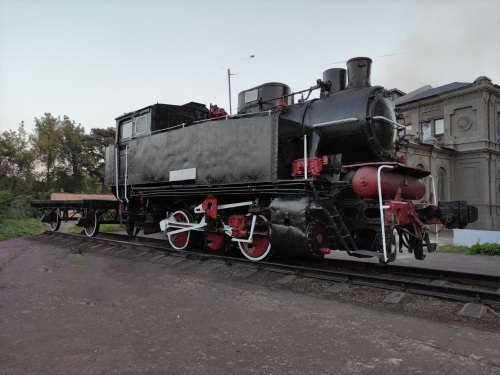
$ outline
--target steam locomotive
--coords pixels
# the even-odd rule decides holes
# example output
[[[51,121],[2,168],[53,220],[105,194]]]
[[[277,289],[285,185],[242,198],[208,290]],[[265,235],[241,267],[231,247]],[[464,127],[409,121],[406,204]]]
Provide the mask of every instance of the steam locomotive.
[[[192,102],[181,106],[161,104],[152,105],[116,118],[116,143],[106,149],[105,184],[112,188],[119,203],[120,215],[129,235],[136,235],[141,229],[147,234],[161,231],[174,249],[184,249],[191,245],[204,246],[209,251],[223,251],[237,247],[245,257],[254,261],[266,260],[275,253],[294,258],[320,258],[334,250],[342,250],[355,257],[377,257],[384,263],[394,261],[398,251],[409,250],[418,259],[424,260],[424,247],[431,253],[436,247],[429,239],[428,224],[443,224],[448,228],[464,227],[477,219],[477,209],[463,201],[436,201],[433,193],[426,201],[426,186],[422,179],[430,175],[429,171],[408,166],[396,156],[404,126],[399,124],[392,99],[384,88],[370,85],[371,58],[358,57],[347,61],[347,69],[328,69],[311,89],[293,93],[288,85],[276,82],[264,84],[238,93],[238,114],[230,115],[213,104],[208,110],[204,105]],[[88,235],[95,235],[91,228],[99,223],[99,210],[88,210],[82,222],[91,229]],[[309,100],[310,93],[319,89],[319,98]]]

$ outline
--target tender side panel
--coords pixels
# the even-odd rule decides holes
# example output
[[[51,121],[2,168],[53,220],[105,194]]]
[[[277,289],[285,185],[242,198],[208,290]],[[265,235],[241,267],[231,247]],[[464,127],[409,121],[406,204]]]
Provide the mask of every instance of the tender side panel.
[[[278,142],[277,131],[278,125],[276,116],[267,116],[253,118],[207,122],[131,140],[127,152],[128,168],[127,185],[141,185],[179,181],[183,184],[189,183],[204,184],[218,184],[266,181],[275,181],[277,177],[277,152]],[[114,149],[109,147],[106,154],[106,185],[111,186],[115,185],[115,170]],[[121,157],[120,166],[120,176],[125,176],[125,160]],[[124,184],[124,178],[120,177],[120,184]]]

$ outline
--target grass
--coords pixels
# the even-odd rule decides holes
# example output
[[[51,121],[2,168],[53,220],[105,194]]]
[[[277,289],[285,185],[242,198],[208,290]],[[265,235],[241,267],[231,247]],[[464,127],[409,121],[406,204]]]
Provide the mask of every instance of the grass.
[[[26,237],[42,233],[47,229],[47,225],[39,220],[37,219],[5,219],[0,225],[0,242],[8,239],[22,237]]]
[[[43,233],[45,231],[50,229],[49,225],[40,221],[39,219],[5,219],[0,225],[0,241],[8,240],[12,238],[27,237]],[[120,228],[119,224],[101,224],[99,232],[114,232],[125,231],[125,228]],[[72,226],[65,227],[61,225],[60,231],[67,233],[74,233],[78,234],[81,233],[83,228],[73,224]]]
[[[99,229],[99,233],[112,232],[120,232],[125,231],[125,228],[120,226],[119,224],[101,224]],[[65,228],[61,227],[60,231],[67,233],[78,234],[82,233],[83,227],[73,224],[72,226]]]
[[[451,245],[441,245],[443,246],[438,246],[437,250],[434,252],[439,253],[444,253],[459,254],[466,255],[470,254],[470,248],[465,246]]]
[[[474,255],[479,255],[496,256],[500,255],[500,244],[483,243],[485,244],[476,244],[471,247],[454,245],[445,245],[437,247],[436,253],[449,253],[453,254]]]

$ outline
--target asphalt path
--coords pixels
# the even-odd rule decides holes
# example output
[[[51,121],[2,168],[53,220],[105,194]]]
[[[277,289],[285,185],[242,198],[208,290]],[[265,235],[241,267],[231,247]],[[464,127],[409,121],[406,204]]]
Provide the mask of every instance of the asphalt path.
[[[208,265],[195,273],[187,272],[188,264],[164,265],[85,253],[78,255],[70,245],[54,245],[32,238],[0,242],[0,374],[294,374],[500,374],[500,332],[486,332],[394,314],[383,313],[354,305],[285,291],[275,291],[238,280],[220,278],[213,273]]]

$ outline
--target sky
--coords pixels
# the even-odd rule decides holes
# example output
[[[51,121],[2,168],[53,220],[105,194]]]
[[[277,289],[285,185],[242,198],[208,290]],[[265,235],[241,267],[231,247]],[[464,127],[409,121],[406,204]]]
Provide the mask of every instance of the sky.
[[[116,116],[157,103],[181,105],[192,101],[207,104],[216,104],[229,112],[228,68],[231,72],[232,110],[236,112],[238,93],[267,82],[283,82],[296,92],[311,87],[330,68],[345,68],[345,60],[364,55],[373,59],[371,84],[410,92],[428,84],[435,87],[454,82],[472,82],[483,74],[500,86],[500,0],[180,0],[0,0],[0,132],[17,129],[22,120],[28,133],[34,129],[34,120],[49,112],[54,116],[67,116],[85,129],[114,127]]]

